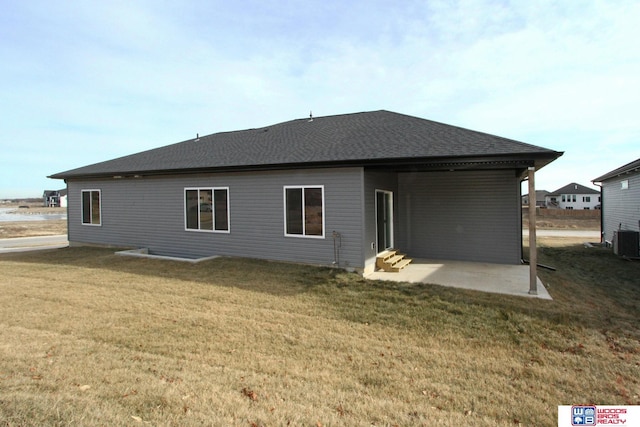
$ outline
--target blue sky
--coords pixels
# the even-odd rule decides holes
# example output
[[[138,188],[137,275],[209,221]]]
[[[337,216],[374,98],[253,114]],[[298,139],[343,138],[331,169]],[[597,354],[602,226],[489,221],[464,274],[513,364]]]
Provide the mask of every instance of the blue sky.
[[[399,1],[272,0],[250,1],[26,1],[3,0],[0,9],[0,198],[39,197],[44,189],[64,188],[63,181],[47,179],[46,175],[216,132],[258,127],[308,116],[310,110],[317,116],[386,109],[477,130],[565,152],[564,156],[537,173],[537,188],[552,191],[574,181],[588,186],[593,178],[640,157],[640,58],[639,41],[640,1],[568,0],[564,1],[407,0]]]

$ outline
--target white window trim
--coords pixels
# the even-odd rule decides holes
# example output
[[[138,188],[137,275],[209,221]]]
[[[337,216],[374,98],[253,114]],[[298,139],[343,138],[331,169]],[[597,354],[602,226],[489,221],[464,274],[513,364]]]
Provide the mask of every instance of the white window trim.
[[[292,186],[283,186],[283,214],[284,236],[287,237],[301,238],[316,239],[325,239],[325,196],[324,185],[294,185]],[[322,195],[322,235],[306,235],[305,224],[304,192],[306,188],[320,188]],[[302,226],[303,234],[291,234],[287,233],[287,202],[286,195],[287,189],[303,189],[302,206]]]
[[[621,183],[621,190],[627,190],[629,187],[629,181],[628,179],[626,180],[622,180]]]
[[[230,219],[231,215],[230,210],[230,194],[229,187],[185,187],[183,193],[183,204],[184,226],[185,231],[191,232],[212,233],[216,233],[229,234],[231,231],[231,224]],[[186,195],[188,190],[198,190],[198,200],[199,198],[199,192],[203,190],[211,190],[213,199],[212,202],[212,211],[213,229],[210,230],[187,228],[187,208],[186,204],[187,202]],[[227,220],[228,230],[215,230],[215,190],[225,190],[227,195]],[[200,210],[198,204],[198,226],[200,226]]]
[[[85,226],[89,226],[100,227],[102,224],[102,207],[103,203],[100,189],[82,189],[81,192],[80,204],[81,208],[81,224]],[[84,218],[83,193],[86,192],[99,192],[99,213],[100,221],[98,224],[88,223],[84,223]],[[90,214],[90,218],[92,218],[93,204],[91,199]]]

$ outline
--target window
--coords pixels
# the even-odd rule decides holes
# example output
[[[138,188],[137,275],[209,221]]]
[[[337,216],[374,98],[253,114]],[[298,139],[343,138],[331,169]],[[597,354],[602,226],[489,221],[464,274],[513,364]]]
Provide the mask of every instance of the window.
[[[576,195],[571,195],[572,198],[572,202],[576,202]]]
[[[228,194],[228,188],[185,188],[185,226],[186,230],[208,231],[215,232],[229,232],[229,217]]]
[[[628,180],[625,180],[621,181],[621,189],[624,190],[628,189],[629,187],[629,182]]]
[[[284,191],[285,223],[285,236],[300,236],[322,238],[324,237],[324,186],[311,186],[307,187],[297,186],[285,186]]]
[[[82,199],[81,203],[82,215],[82,224],[87,225],[101,225],[101,194],[100,190],[82,190]]]
[[[590,196],[583,196],[583,202],[590,202]]]
[[[566,202],[566,195],[562,195],[562,202]]]

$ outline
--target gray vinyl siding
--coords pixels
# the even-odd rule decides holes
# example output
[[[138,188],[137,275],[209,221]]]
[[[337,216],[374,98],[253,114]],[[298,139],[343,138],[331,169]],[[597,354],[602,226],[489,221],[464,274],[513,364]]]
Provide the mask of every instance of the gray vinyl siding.
[[[635,173],[602,182],[602,207],[603,229],[603,239],[606,241],[612,241],[613,233],[619,229],[635,231],[640,231],[639,225],[640,219],[640,173]],[[628,188],[624,190],[621,189],[621,182],[628,179]]]
[[[335,261],[333,231],[341,234],[340,266],[362,268],[362,168],[335,168],[328,169],[183,175],[151,178],[68,181],[69,195],[69,241],[123,247],[146,247],[153,253],[161,255],[193,257],[220,255],[291,261],[329,266]],[[284,237],[284,186],[300,186],[324,186],[324,203],[325,221],[324,238]],[[228,187],[229,218],[230,233],[186,231],[184,213],[184,190],[188,187]],[[81,225],[81,193],[83,189],[101,189],[102,226]]]
[[[402,225],[396,229],[396,246],[412,257],[512,264],[519,264],[521,257],[520,192],[520,183],[513,170],[497,171],[400,173],[398,179],[398,216]]]
[[[363,256],[366,265],[371,265],[375,264],[375,258],[379,249],[375,247],[376,237],[376,190],[390,191],[394,193],[394,232],[398,228],[397,203],[397,173],[365,170],[364,177],[364,204],[365,218]]]

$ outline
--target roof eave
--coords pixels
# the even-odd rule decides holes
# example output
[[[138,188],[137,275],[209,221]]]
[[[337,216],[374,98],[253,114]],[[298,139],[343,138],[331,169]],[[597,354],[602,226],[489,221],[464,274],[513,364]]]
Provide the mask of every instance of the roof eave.
[[[454,157],[450,156],[434,157],[419,157],[384,159],[361,159],[334,161],[304,162],[260,165],[239,165],[216,167],[208,167],[173,169],[142,170],[117,171],[90,173],[62,173],[54,174],[47,177],[54,179],[71,179],[138,178],[144,176],[175,175],[208,173],[303,169],[308,168],[355,167],[406,168],[431,170],[446,169],[469,169],[514,168],[519,169],[534,166],[537,170],[545,166],[563,154],[563,152],[545,151],[545,152],[517,154],[499,154],[495,155]]]

